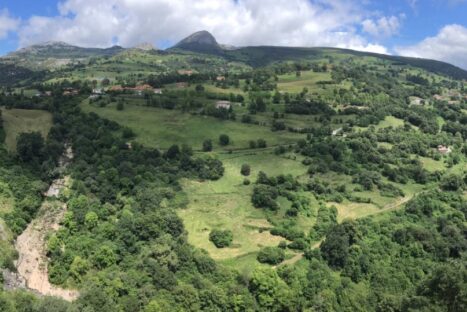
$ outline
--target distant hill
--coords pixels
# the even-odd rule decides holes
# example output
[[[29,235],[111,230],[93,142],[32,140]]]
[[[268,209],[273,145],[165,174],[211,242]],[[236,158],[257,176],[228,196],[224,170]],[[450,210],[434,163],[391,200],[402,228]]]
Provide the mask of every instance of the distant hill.
[[[111,56],[116,54],[125,49],[119,46],[115,46],[108,48],[100,49],[102,48],[85,48],[72,45],[62,42],[47,42],[42,44],[37,44],[27,47],[21,49],[17,51],[11,53],[6,56],[10,58],[15,57],[28,57],[33,56],[41,58],[85,58],[95,56]]]
[[[211,55],[223,58],[227,60],[242,63],[254,67],[259,67],[280,61],[320,60],[330,56],[337,56],[374,57],[389,61],[396,65],[408,65],[424,69],[431,72],[446,75],[458,79],[467,79],[467,71],[453,65],[444,62],[432,60],[388,55],[357,51],[346,49],[318,47],[309,48],[301,47],[255,46],[236,48],[236,47],[219,44],[214,36],[207,31],[199,31],[185,38],[172,47],[164,51],[158,50],[150,44],[141,44],[129,49],[118,46],[107,48],[85,48],[72,45],[62,42],[49,42],[30,46],[11,53],[4,57],[0,58],[0,63],[36,70],[51,69],[80,62],[86,64],[86,60],[92,57],[112,57],[127,51],[142,51],[152,53],[194,53]]]
[[[274,62],[292,60],[308,59],[309,60],[318,59],[330,54],[345,54],[360,57],[365,56],[374,57],[391,61],[395,64],[402,65],[409,65],[427,70],[434,73],[446,75],[458,79],[467,79],[467,71],[448,63],[434,60],[397,56],[357,51],[348,49],[330,48],[323,48],[319,47],[313,48],[291,47],[261,46],[256,47],[244,47],[229,51],[225,51],[226,57],[235,61],[241,61],[255,67],[264,66]]]
[[[187,37],[179,42],[170,49],[168,50],[176,49],[180,49],[195,52],[201,53],[216,54],[216,55],[223,54],[224,51],[218,43],[213,35],[207,31],[199,31]]]
[[[257,46],[244,47],[240,48],[218,44],[214,36],[206,31],[201,31],[193,34],[182,40],[169,50],[179,49],[193,52],[210,54],[222,56],[233,61],[243,62],[251,66],[256,67],[264,66],[274,62],[290,60],[306,59],[311,60],[321,58],[330,53],[343,54],[348,54],[358,56],[370,56],[388,60],[401,65],[409,65],[427,70],[434,73],[443,74],[458,79],[467,79],[467,71],[453,65],[444,62],[426,59],[404,57],[357,51],[348,49],[317,47],[310,48],[302,47]]]
[[[23,48],[17,51],[10,53],[4,57],[0,58],[3,63],[18,65],[34,69],[46,69],[53,68],[65,65],[92,57],[113,56],[125,50],[122,47],[116,46],[109,48],[86,48],[75,46],[62,42],[45,42],[47,43],[37,44]]]

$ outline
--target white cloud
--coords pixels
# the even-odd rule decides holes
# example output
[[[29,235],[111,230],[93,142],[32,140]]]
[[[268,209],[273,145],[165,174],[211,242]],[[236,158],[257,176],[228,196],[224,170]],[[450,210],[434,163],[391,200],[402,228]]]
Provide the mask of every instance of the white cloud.
[[[467,69],[467,28],[460,25],[453,24],[451,25],[447,25],[442,28],[436,36],[427,38],[416,44],[411,46],[399,47],[395,49],[398,54],[408,56],[433,59],[445,61],[456,65],[463,68]]]
[[[19,20],[16,19],[10,16],[8,10],[4,9],[5,10],[0,10],[0,39],[5,39],[7,36],[9,32],[13,32],[14,31],[18,28],[19,24]]]
[[[375,37],[389,37],[394,35],[398,33],[401,26],[401,22],[405,17],[403,14],[398,16],[394,16],[386,17],[384,16],[376,20],[369,19],[365,19],[362,23],[363,31]]]
[[[106,0],[67,0],[59,5],[60,16],[51,17],[31,17],[19,31],[20,46],[51,40],[63,41],[78,45],[106,47],[116,43],[125,46],[132,46],[141,42],[156,42],[160,40],[167,40],[174,43],[193,32],[204,29],[210,31],[222,43],[240,45],[331,46],[387,53],[383,46],[372,43],[358,33],[357,29],[365,18],[365,10],[356,1],[334,0],[260,0]]]

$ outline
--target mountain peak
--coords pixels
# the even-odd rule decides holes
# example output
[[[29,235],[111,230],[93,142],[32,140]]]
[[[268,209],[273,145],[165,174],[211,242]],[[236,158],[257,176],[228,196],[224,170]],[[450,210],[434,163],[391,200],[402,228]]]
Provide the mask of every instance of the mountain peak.
[[[205,30],[203,30],[194,33],[177,43],[173,48],[177,48],[191,51],[196,52],[216,54],[222,53],[222,49],[212,34]]]

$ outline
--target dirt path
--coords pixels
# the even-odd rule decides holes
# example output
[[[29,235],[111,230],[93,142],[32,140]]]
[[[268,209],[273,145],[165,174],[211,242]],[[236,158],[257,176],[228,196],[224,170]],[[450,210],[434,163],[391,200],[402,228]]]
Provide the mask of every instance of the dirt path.
[[[17,273],[7,272],[5,275],[6,288],[12,289],[21,288],[25,288],[39,295],[54,296],[70,301],[76,299],[79,295],[78,291],[60,288],[51,284],[48,278],[48,259],[46,255],[46,246],[48,234],[58,230],[60,221],[62,220],[67,208],[66,204],[56,199],[64,188],[69,185],[69,177],[55,179],[44,194],[47,198],[42,205],[36,217],[27,227],[22,234],[18,236],[15,243],[15,247],[18,253],[18,259],[16,262]],[[59,162],[59,168],[62,173],[73,157],[72,148],[67,146],[64,153]]]

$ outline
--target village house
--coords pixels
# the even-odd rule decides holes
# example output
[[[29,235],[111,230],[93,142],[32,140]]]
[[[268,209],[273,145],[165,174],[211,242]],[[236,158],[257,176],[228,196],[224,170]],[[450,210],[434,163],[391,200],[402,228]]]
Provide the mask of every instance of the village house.
[[[92,94],[97,95],[102,95],[104,94],[103,89],[99,88],[96,88],[92,90]]]
[[[231,105],[231,102],[229,101],[217,101],[216,104],[216,108],[219,109],[221,108],[226,109],[230,109]]]
[[[191,76],[193,73],[193,71],[191,70],[178,70],[178,74],[182,75]]]
[[[225,79],[225,76],[217,76],[216,79],[218,81],[225,81],[226,77]]]
[[[438,145],[437,149],[439,153],[443,154],[447,154],[451,152],[451,148],[444,145]]]
[[[154,94],[162,94],[162,89],[158,88],[155,88],[154,90]]]
[[[79,94],[79,90],[72,88],[65,88],[63,94],[65,96],[72,96],[77,95]]]

